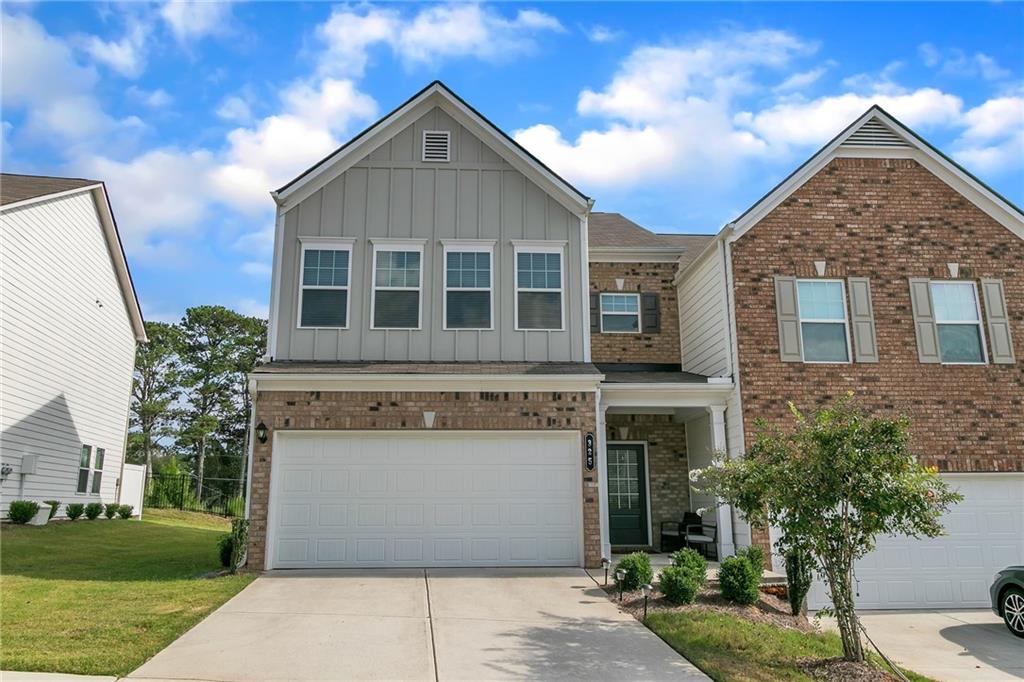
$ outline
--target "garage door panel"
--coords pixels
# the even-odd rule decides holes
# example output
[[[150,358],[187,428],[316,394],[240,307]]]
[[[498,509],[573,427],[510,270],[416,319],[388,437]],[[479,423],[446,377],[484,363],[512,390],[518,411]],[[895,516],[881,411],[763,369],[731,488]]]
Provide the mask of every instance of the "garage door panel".
[[[272,567],[540,565],[579,565],[581,554],[581,457],[578,435],[558,432],[531,432],[434,436],[430,434],[381,434],[311,436],[279,433],[275,445],[271,521]]]
[[[859,594],[854,598],[859,608],[984,608],[989,606],[988,586],[993,575],[1002,568],[1024,562],[1024,474],[962,474],[944,476],[947,482],[964,495],[964,500],[942,518],[947,533],[937,538],[884,537],[878,540],[876,550],[857,562],[855,572]],[[810,608],[826,607],[829,602],[824,584],[816,580],[808,597]]]

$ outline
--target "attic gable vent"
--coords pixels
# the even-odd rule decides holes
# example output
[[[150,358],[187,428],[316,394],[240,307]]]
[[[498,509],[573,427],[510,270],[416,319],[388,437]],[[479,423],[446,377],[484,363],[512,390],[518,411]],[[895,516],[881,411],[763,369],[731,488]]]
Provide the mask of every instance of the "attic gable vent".
[[[423,130],[422,159],[425,162],[450,162],[450,131],[433,131]]]
[[[886,147],[891,148],[900,147],[904,148],[912,146],[875,117],[871,118],[845,140],[842,146],[879,147]]]

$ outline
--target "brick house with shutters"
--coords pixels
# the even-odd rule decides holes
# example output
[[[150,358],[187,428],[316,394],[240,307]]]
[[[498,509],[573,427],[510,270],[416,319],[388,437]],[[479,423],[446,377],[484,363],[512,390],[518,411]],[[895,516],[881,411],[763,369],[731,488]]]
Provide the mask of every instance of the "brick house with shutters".
[[[877,605],[974,604],[979,572],[1021,550],[1016,488],[1022,484],[1022,375],[1012,341],[1024,337],[1021,249],[1024,223],[1017,210],[879,109],[872,109],[718,235],[656,235],[618,214],[592,211],[593,202],[442,84],[436,81],[272,196],[278,205],[267,361],[252,373],[253,423],[267,437],[254,443],[250,473],[250,566],[256,569],[366,566],[600,566],[601,560],[629,547],[663,549],[677,537],[684,513],[699,513],[710,556],[728,556],[740,545],[770,543],[772,529],[750,529],[741,516],[690,486],[689,471],[709,464],[717,452],[741,457],[757,416],[784,421],[787,399],[809,408],[852,387],[880,411],[906,411],[915,421],[922,456],[945,471],[970,472],[956,482],[979,503],[966,508],[972,524],[990,516],[1010,521],[987,534],[984,566],[930,581],[930,595],[899,595],[899,573],[885,573],[888,557],[946,556],[950,566],[969,548],[961,534],[945,545],[919,547],[896,541],[872,580]]]

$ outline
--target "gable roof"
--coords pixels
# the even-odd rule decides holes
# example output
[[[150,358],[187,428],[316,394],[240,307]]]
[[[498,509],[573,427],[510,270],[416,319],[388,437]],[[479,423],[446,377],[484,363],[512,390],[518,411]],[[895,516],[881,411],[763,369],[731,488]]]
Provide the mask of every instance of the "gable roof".
[[[2,173],[0,177],[0,205],[4,206],[26,200],[102,184],[98,181],[78,178],[70,178]]]
[[[105,238],[110,256],[137,342],[144,343],[148,340],[144,321],[132,278],[104,182],[100,181],[50,176],[37,176],[2,173],[0,177],[0,210],[6,211],[30,205],[39,201],[82,192],[89,192],[95,204],[102,231]]]
[[[714,235],[656,233],[640,226],[619,213],[591,212],[588,219],[588,243],[591,260],[609,262],[631,262],[645,259],[666,262],[678,262],[683,267],[698,254],[708,242],[714,239]]]
[[[878,105],[873,104],[870,108],[737,218],[725,227],[731,231],[730,240],[736,240],[807,181],[833,159],[841,156],[895,158],[912,158],[963,195],[979,208],[1020,238],[1024,239],[1024,211],[994,190]]]
[[[374,149],[403,128],[407,118],[411,122],[413,112],[425,111],[434,106],[439,106],[464,126],[482,138],[489,137],[495,142],[494,150],[515,168],[532,179],[575,213],[585,214],[593,203],[590,198],[552,170],[526,149],[475,109],[439,80],[435,80],[323,159],[271,194],[279,206],[291,206],[303,199],[362,159]]]

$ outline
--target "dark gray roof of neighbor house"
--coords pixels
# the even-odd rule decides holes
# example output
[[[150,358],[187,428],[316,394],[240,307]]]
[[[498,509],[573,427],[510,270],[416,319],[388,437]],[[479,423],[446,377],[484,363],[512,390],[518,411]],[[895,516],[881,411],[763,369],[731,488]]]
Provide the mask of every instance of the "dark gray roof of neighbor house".
[[[651,232],[618,213],[592,212],[588,220],[589,238],[588,243],[591,248],[613,247],[632,248],[675,248],[688,251],[694,255],[715,236],[713,235],[679,234],[662,234]]]
[[[50,195],[94,185],[101,184],[99,181],[86,179],[14,174],[2,173],[0,177],[0,205],[5,205],[43,196]]]
[[[550,362],[404,362],[390,361],[368,362],[344,361],[340,362],[286,361],[270,361],[253,369],[254,374],[313,374],[336,375],[437,375],[441,374],[466,375],[530,375],[539,376],[562,375],[600,375],[595,365],[588,363]]]

